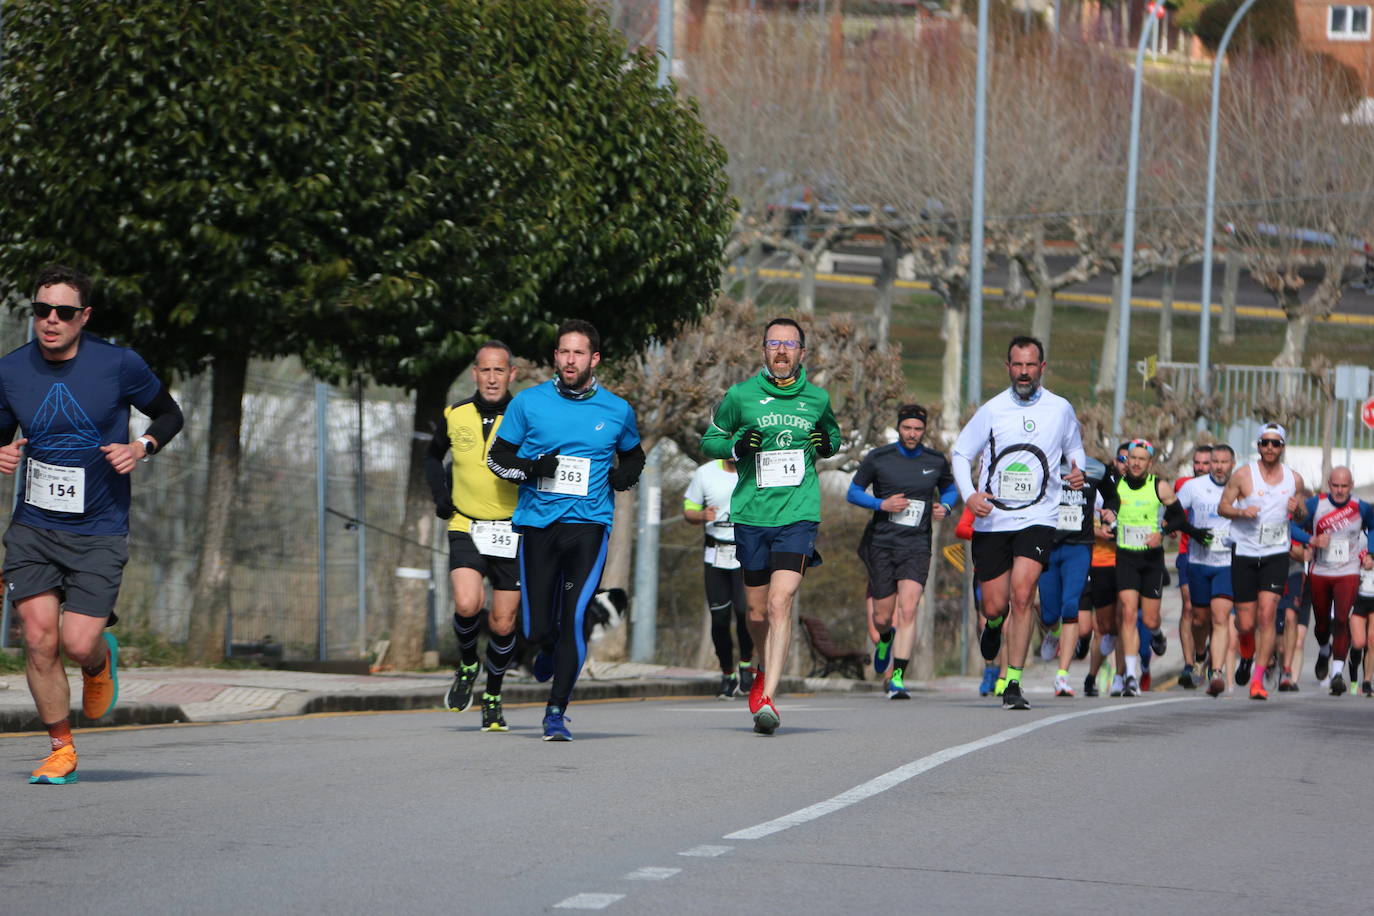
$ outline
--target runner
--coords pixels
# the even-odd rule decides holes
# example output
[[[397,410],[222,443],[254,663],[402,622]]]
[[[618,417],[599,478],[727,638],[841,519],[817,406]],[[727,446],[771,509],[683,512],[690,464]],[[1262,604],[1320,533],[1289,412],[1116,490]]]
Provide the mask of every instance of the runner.
[[[958,436],[953,453],[953,472],[962,497],[975,516],[972,551],[976,575],[982,585],[983,616],[989,621],[980,643],[984,660],[995,658],[1003,640],[1003,624],[1008,623],[1007,683],[1002,695],[1004,708],[1029,709],[1020,684],[1034,624],[1031,614],[1038,579],[1048,564],[1058,520],[1061,482],[1060,461],[1068,461],[1070,472],[1061,479],[1072,489],[1083,488],[1086,457],[1081,443],[1077,418],[1069,402],[1040,385],[1046,365],[1043,345],[1035,338],[1018,336],[1009,343],[1006,364],[1011,386],[981,406]],[[973,483],[973,460],[980,459],[981,488]]]
[[[1184,613],[1180,615],[1179,628],[1180,645],[1185,664],[1179,679],[1179,685],[1185,689],[1195,689],[1197,685],[1193,673],[1196,655],[1194,630],[1187,612],[1191,607],[1188,567],[1190,559],[1190,539],[1186,533],[1179,533],[1178,548],[1175,561],[1175,565]],[[1192,475],[1178,478],[1174,484],[1176,494],[1190,480],[1206,476],[1209,472],[1213,449],[1213,445],[1203,444],[1195,448],[1192,457]]]
[[[1074,692],[1068,678],[1070,665],[1076,650],[1080,631],[1091,634],[1092,620],[1090,611],[1086,624],[1087,630],[1080,629],[1080,602],[1086,587],[1092,561],[1095,517],[1100,517],[1104,504],[1104,489],[1111,500],[1107,511],[1111,512],[1117,506],[1114,490],[1106,487],[1107,470],[1101,461],[1088,457],[1083,468],[1084,484],[1081,489],[1061,487],[1055,542],[1047,571],[1040,577],[1041,622],[1048,630],[1041,644],[1040,657],[1046,661],[1059,657],[1054,687],[1056,697],[1074,697]],[[1066,477],[1071,469],[1067,463],[1060,463],[1060,477]]]
[[[1190,525],[1172,486],[1149,473],[1155,451],[1149,440],[1135,439],[1129,443],[1124,473],[1115,486],[1120,503],[1116,532],[1116,580],[1121,617],[1119,624],[1125,655],[1126,675],[1123,679],[1122,697],[1136,696],[1141,692],[1140,621],[1149,633],[1152,653],[1162,657],[1168,643],[1161,627],[1160,606],[1165,572],[1160,507],[1164,507],[1164,522],[1169,530],[1185,529]]]
[[[932,547],[932,522],[944,519],[952,509],[957,493],[946,456],[923,446],[927,415],[924,407],[911,403],[898,408],[897,442],[871,450],[864,458],[848,489],[848,502],[873,511],[857,551],[867,571],[870,593],[873,599],[873,622],[879,634],[874,655],[874,673],[882,674],[892,662],[894,666],[886,689],[891,700],[911,698],[903,682],[914,648],[917,631],[917,613],[929,571]]]
[[[1347,467],[1336,467],[1329,473],[1327,493],[1307,498],[1302,529],[1311,534],[1310,544],[1315,553],[1308,573],[1313,605],[1313,626],[1322,656],[1330,652],[1330,694],[1338,697],[1345,692],[1344,668],[1350,644],[1349,617],[1358,590],[1361,558],[1374,543],[1374,505],[1352,496],[1353,477]]]
[[[1089,579],[1080,601],[1080,631],[1091,637],[1088,646],[1084,647],[1080,636],[1079,652],[1089,656],[1089,672],[1084,681],[1084,696],[1095,697],[1099,695],[1097,680],[1105,656],[1120,648],[1112,637],[1117,631],[1117,595],[1115,581],[1115,514],[1100,508],[1094,514]],[[1119,696],[1121,688],[1119,670],[1113,676],[1111,694]],[[1103,486],[1104,495],[1114,494],[1115,487],[1108,479]]]
[[[1193,664],[1200,665],[1211,659],[1206,673],[1208,694],[1215,697],[1225,691],[1225,667],[1232,607],[1230,523],[1217,513],[1221,496],[1233,470],[1234,452],[1227,444],[1212,447],[1209,473],[1192,479],[1178,491],[1178,499],[1193,526],[1210,532],[1210,539],[1190,539],[1187,566],[1191,606],[1187,616],[1192,634],[1194,655],[1185,657],[1184,675],[1193,678]]]
[[[472,371],[475,388],[474,395],[443,410],[443,430],[435,434],[425,457],[425,475],[435,501],[437,517],[448,519],[450,581],[455,610],[452,622],[461,656],[445,700],[447,709],[462,712],[470,707],[479,667],[478,640],[484,596],[483,578],[492,582],[492,605],[488,618],[489,635],[485,660],[486,681],[481,700],[483,732],[507,732],[501,697],[504,676],[516,649],[515,623],[520,601],[518,538],[510,523],[518,498],[518,486],[492,474],[487,464],[489,450],[511,399],[509,387],[516,374],[511,349],[501,341],[489,341],[478,350]]]
[[[1281,669],[1278,686],[1279,692],[1298,692],[1299,686],[1294,673],[1301,670],[1302,649],[1311,619],[1312,601],[1307,570],[1311,562],[1313,553],[1307,542],[1311,538],[1307,532],[1298,530],[1290,543],[1288,558],[1288,574],[1283,594],[1280,598],[1276,612],[1276,627]],[[1298,495],[1305,501],[1307,490]]]
[[[25,473],[16,483],[16,505],[5,537],[4,578],[24,632],[27,682],[50,741],[50,753],[29,778],[30,783],[56,785],[78,782],[77,757],[69,721],[70,689],[60,656],[64,654],[83,669],[82,716],[91,722],[110,714],[118,699],[118,644],[107,628],[117,621],[114,610],[128,553],[131,472],[167,444],[180,430],[184,420],[175,399],[138,354],[84,331],[92,315],[90,278],[68,267],[50,266],[39,272],[32,297],[33,340],[0,359],[0,443],[0,474],[13,475],[23,460]],[[153,420],[143,435],[127,443],[131,405]]]
[[[1004,645],[993,659],[985,659],[984,668],[979,687],[979,696],[1000,695],[1005,682],[1001,676],[1005,658],[1005,647]],[[969,562],[972,563],[971,545],[975,515],[965,506],[956,525],[955,536],[960,540],[970,542],[970,550],[965,553]],[[978,613],[977,621],[985,630],[987,621],[977,610],[981,605],[981,590],[975,572],[972,593],[972,606],[974,613]],[[982,630],[978,633],[981,644]]]
[[[1369,617],[1374,608],[1374,555],[1366,551],[1360,558],[1361,570],[1356,601],[1352,611],[1351,624],[1352,643],[1350,669],[1352,683],[1357,682],[1360,661],[1367,656],[1370,636]],[[1370,664],[1366,663],[1366,673],[1363,680],[1359,681],[1361,693],[1366,697],[1374,696],[1374,686],[1369,675]]]
[[[1231,520],[1231,536],[1233,540],[1232,581],[1236,610],[1237,642],[1241,659],[1234,678],[1239,686],[1250,685],[1250,699],[1268,700],[1264,684],[1264,667],[1275,648],[1277,604],[1285,586],[1290,541],[1289,516],[1303,517],[1304,508],[1295,495],[1303,485],[1301,476],[1282,463],[1287,433],[1280,424],[1270,423],[1263,426],[1258,437],[1259,459],[1237,469],[1223,491],[1217,514]],[[1259,671],[1251,675],[1257,653],[1262,665]]]
[[[521,483],[514,517],[522,591],[522,624],[526,641],[540,648],[533,665],[536,681],[552,681],[542,725],[545,741],[571,741],[565,712],[586,656],[586,609],[601,579],[614,512],[612,490],[625,491],[637,482],[645,460],[632,407],[620,397],[600,386],[592,371],[600,364],[599,333],[591,323],[571,318],[558,329],[554,379],[521,392],[508,405],[499,436],[493,438],[487,464],[499,477]]]
[[[764,367],[759,374],[728,389],[701,441],[706,456],[737,461],[739,479],[731,501],[738,558],[742,566],[748,604],[748,624],[764,665],[758,670],[748,699],[756,733],[773,734],[781,720],[773,698],[789,653],[792,625],[792,604],[807,567],[820,564],[815,544],[820,517],[820,488],[815,459],[830,457],[840,448],[841,436],[826,392],[805,380],[805,335],[799,323],[787,317],[771,320],[764,329],[762,353]]]
[[[753,642],[746,623],[747,604],[742,573],[736,554],[734,527],[730,511],[731,497],[738,480],[735,462],[727,458],[699,465],[685,490],[683,515],[688,523],[703,525],[705,590],[711,622],[711,637],[722,674],[721,683],[716,695],[719,699],[727,700],[752,688]],[[731,637],[732,619],[739,646],[739,660],[737,669]]]

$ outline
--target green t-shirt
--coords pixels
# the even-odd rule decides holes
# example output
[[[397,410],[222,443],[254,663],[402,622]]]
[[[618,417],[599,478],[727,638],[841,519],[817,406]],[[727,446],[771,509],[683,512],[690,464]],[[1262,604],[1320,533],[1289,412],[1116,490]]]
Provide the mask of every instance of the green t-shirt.
[[[820,492],[814,452],[806,439],[817,426],[825,433],[832,448],[838,450],[842,437],[826,391],[806,381],[805,369],[801,367],[791,385],[778,385],[765,371],[730,388],[716,410],[713,420],[702,439],[702,449],[709,458],[732,458],[734,445],[747,430],[757,427],[762,434],[762,450],[753,460],[738,463],[738,481],[731,500],[731,517],[735,523],[766,527],[780,527],[801,521],[820,522]]]

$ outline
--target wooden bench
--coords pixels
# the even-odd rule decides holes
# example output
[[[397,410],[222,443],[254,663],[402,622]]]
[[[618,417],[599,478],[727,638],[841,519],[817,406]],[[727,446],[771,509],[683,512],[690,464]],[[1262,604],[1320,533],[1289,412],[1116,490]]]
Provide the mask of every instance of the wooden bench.
[[[801,615],[800,621],[805,631],[815,667],[807,677],[827,677],[832,673],[838,673],[862,681],[868,656],[866,652],[850,649],[842,649],[836,645],[827,625],[820,619]]]

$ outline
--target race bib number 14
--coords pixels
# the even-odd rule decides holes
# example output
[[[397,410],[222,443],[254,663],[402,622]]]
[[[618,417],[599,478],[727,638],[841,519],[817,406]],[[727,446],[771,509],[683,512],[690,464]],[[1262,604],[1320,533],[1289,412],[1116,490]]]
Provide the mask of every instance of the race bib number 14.
[[[757,453],[756,458],[756,479],[758,488],[787,487],[799,485],[803,481],[805,470],[804,452],[798,448]]]

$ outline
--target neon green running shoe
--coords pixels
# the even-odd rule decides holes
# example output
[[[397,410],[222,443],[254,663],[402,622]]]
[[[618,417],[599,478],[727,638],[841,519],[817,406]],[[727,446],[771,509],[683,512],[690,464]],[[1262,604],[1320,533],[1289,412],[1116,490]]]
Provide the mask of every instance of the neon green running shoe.
[[[484,692],[481,698],[482,723],[481,730],[489,732],[504,732],[509,730],[503,717],[502,702],[500,695],[493,695]]]
[[[473,685],[477,677],[479,669],[479,663],[474,663],[470,666],[460,664],[456,670],[454,680],[445,697],[445,706],[452,711],[463,712],[471,706],[473,695]]]

